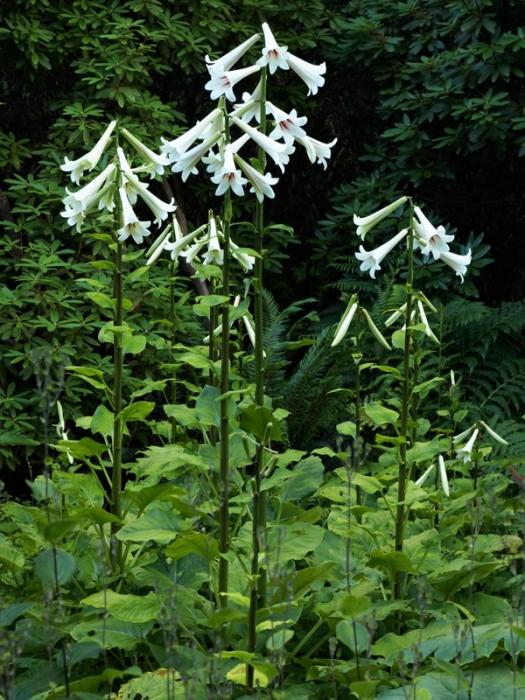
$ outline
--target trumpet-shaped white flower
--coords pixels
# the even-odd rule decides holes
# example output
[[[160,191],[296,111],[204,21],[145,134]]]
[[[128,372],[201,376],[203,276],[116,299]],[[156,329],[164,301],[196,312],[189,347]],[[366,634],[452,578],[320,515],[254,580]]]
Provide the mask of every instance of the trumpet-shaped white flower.
[[[131,236],[137,244],[141,244],[146,236],[150,235],[149,227],[151,223],[150,221],[139,221],[128,199],[124,188],[120,186],[119,192],[122,208],[122,226],[118,231],[118,241],[123,242]]]
[[[136,178],[130,165],[122,148],[118,146],[117,151],[122,178],[121,186],[125,189],[127,198],[132,206],[136,204],[138,197],[138,191],[133,183]],[[145,189],[149,187],[147,184],[144,184]],[[129,175],[129,178],[125,177]]]
[[[251,186],[250,191],[255,194],[259,202],[263,202],[265,196],[272,200],[275,196],[272,186],[278,183],[278,178],[274,177],[268,172],[264,175],[251,165],[245,161],[239,156],[235,154],[235,160],[238,164],[243,172],[246,176]]]
[[[204,260],[204,264],[212,264],[220,266],[223,264],[224,258],[224,253],[220,245],[217,233],[216,222],[214,216],[210,216],[208,227],[208,248]]]
[[[456,455],[458,459],[462,459],[465,463],[471,461],[471,454],[479,432],[479,428],[475,428],[470,438],[467,443],[456,451]]]
[[[366,309],[362,307],[360,307],[363,314],[372,333],[378,342],[384,347],[388,350],[391,350],[390,346],[373,321],[370,315]]]
[[[142,158],[146,165],[146,172],[149,172],[151,177],[153,177],[157,174],[161,176],[164,172],[164,167],[169,165],[170,161],[164,153],[158,154],[154,152],[146,146],[138,139],[126,129],[122,127],[121,131],[124,136],[133,146]]]
[[[69,160],[66,156],[65,163],[60,166],[61,170],[70,173],[70,177],[73,182],[78,185],[81,178],[85,170],[93,170],[98,163],[108,143],[112,133],[116,125],[116,121],[112,121],[108,126],[93,148],[86,154],[75,160]]]
[[[353,294],[340,320],[335,332],[334,338],[331,344],[331,348],[337,346],[344,338],[349,328],[358,307],[358,303],[356,295]]]
[[[207,65],[208,70],[211,75],[215,72],[222,72],[230,70],[237,61],[257,42],[260,37],[259,33],[256,33],[235,48],[228,52],[218,59],[210,59],[208,55],[205,56],[205,60]]]
[[[88,213],[92,211],[98,203],[98,210],[106,209],[111,212],[114,208],[114,181],[110,179],[98,192],[91,200],[87,208],[81,211],[66,205],[66,209],[59,214],[67,220],[68,225],[75,228],[80,234],[81,228]]]
[[[415,482],[416,485],[422,487],[424,484],[435,469],[435,464],[431,464],[425,471]]]
[[[298,116],[297,112],[294,108],[288,113],[277,107],[268,101],[266,104],[266,112],[271,114],[275,122],[275,127],[269,136],[273,139],[278,139],[282,138],[287,143],[293,143],[294,139],[301,137],[306,137],[306,131],[302,128],[307,122],[307,118]]]
[[[424,255],[432,254],[434,260],[439,259],[443,253],[449,250],[448,243],[454,240],[454,236],[446,234],[445,228],[441,225],[435,228],[425,216],[419,207],[415,206],[414,211],[417,218],[413,219],[414,230],[416,235],[415,238],[415,246],[419,247]]]
[[[262,84],[262,80],[260,80],[252,93],[246,92],[242,93],[242,102],[240,103],[234,104],[234,111],[229,115],[239,117],[244,121],[249,122],[255,117],[258,123],[260,120],[260,108]]]
[[[224,166],[224,149],[215,153],[213,150],[210,150],[207,156],[205,156],[200,160],[207,165],[206,170],[215,176]],[[249,136],[244,133],[241,137],[230,143],[230,148],[232,153],[236,154],[240,149],[244,145],[249,141]]]
[[[101,191],[105,184],[114,179],[116,168],[114,164],[110,163],[102,172],[81,189],[76,192],[71,192],[66,188],[67,195],[63,200],[66,210],[74,214],[85,211],[98,200]]]
[[[364,217],[360,217],[354,214],[353,218],[353,222],[357,227],[357,235],[363,240],[364,240],[366,233],[390,214],[407,201],[407,196],[402,196],[402,197],[371,214]]]
[[[206,246],[207,242],[207,236],[197,240],[191,245],[180,253],[180,257],[185,258],[186,262],[191,265],[198,256],[202,249]]]
[[[407,304],[405,303],[395,311],[385,320],[384,325],[387,327],[391,326],[396,320],[406,313]]]
[[[167,226],[154,241],[146,253],[147,260],[146,265],[151,265],[156,261],[163,251],[167,249],[167,245],[171,242],[171,238],[175,224],[180,232],[180,227],[174,218],[174,223]],[[174,236],[178,236],[177,232]]]
[[[295,140],[305,148],[309,159],[311,163],[315,163],[322,164],[325,171],[327,167],[326,159],[331,157],[331,148],[337,143],[337,137],[329,143],[324,143],[306,135],[295,137]]]
[[[210,80],[205,84],[205,88],[211,92],[211,99],[215,100],[224,95],[230,101],[234,102],[236,98],[233,89],[236,84],[248,76],[260,70],[259,65],[253,65],[245,68],[220,72],[219,70],[212,72]]]
[[[198,172],[197,165],[214,144],[220,139],[220,134],[214,134],[206,140],[187,151],[181,155],[173,162],[172,169],[173,172],[181,172],[182,180],[186,181],[190,174],[197,174]]]
[[[286,54],[286,60],[290,68],[304,81],[308,88],[308,95],[314,95],[318,93],[318,88],[323,86],[325,82],[323,75],[326,71],[326,64],[324,63],[317,65],[308,62],[288,52]]]
[[[265,43],[265,45],[262,51],[262,56],[257,62],[258,65],[262,67],[268,65],[269,71],[272,75],[279,68],[286,70],[289,68],[287,60],[287,46],[279,46],[268,24],[265,21],[262,25]]]
[[[65,428],[65,424],[62,406],[60,402],[61,401],[57,401],[57,409],[59,422],[55,425],[58,437],[64,441],[68,441],[68,434]],[[73,465],[74,460],[70,450],[66,448],[66,453],[69,463]]]
[[[254,268],[253,267],[255,263],[255,258],[247,253],[243,252],[237,244],[232,240],[230,240],[230,247],[232,255],[239,263],[243,268],[247,272]]]
[[[235,164],[234,155],[231,144],[226,144],[224,148],[223,159],[223,166],[211,177],[211,181],[218,185],[215,194],[219,196],[230,189],[240,197],[245,193],[243,187],[247,182],[246,178],[242,177],[241,171],[236,168]]]
[[[435,342],[438,344],[440,344],[439,340],[433,332],[428,321],[422,302],[419,300],[417,300],[417,305],[419,313],[419,317],[425,329],[425,334]]]
[[[231,121],[247,134],[248,134],[253,141],[265,151],[268,156],[270,156],[277,166],[284,172],[285,166],[289,161],[289,156],[296,150],[291,144],[283,144],[275,141],[261,132],[235,117],[232,117]]]
[[[169,213],[173,212],[176,208],[173,197],[168,204],[157,197],[136,177],[134,173],[127,173],[123,172],[124,178],[130,182],[138,194],[153,213],[155,222],[159,226],[166,219]]]
[[[223,113],[221,109],[216,108],[200,121],[182,135],[172,140],[168,141],[161,137],[162,144],[160,149],[162,153],[166,154],[171,163],[175,161],[192,146],[197,139],[206,139],[210,127],[218,134],[221,130]]]
[[[175,235],[176,241],[166,240],[163,245],[164,249],[171,253],[171,258],[174,260],[197,239],[204,232],[208,225],[205,224],[186,235],[181,238],[177,233]],[[147,264],[151,264],[153,260],[149,259]],[[206,243],[205,239],[203,239],[203,245]]]
[[[450,492],[447,474],[446,472],[445,463],[442,455],[438,455],[438,460],[440,479],[443,491],[446,496],[450,496]]]
[[[486,423],[484,421],[480,420],[479,422],[488,433],[493,438],[498,442],[503,445],[508,445],[509,443],[503,438],[494,430]]]
[[[442,252],[440,258],[443,262],[452,268],[461,279],[462,283],[464,280],[464,276],[467,271],[467,266],[471,263],[472,257],[470,248],[467,254],[463,255],[452,253],[450,251]]]
[[[366,251],[361,244],[359,253],[355,253],[355,257],[360,261],[361,261],[360,270],[364,272],[369,271],[372,278],[375,279],[375,272],[380,269],[380,264],[382,261],[391,251],[408,233],[408,229],[404,229],[382,245],[370,251]]]

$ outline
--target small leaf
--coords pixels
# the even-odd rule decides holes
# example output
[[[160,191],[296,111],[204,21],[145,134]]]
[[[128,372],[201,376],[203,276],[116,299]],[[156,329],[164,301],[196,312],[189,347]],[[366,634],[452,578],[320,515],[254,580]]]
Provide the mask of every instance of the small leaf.
[[[75,558],[67,552],[58,548],[45,550],[38,555],[35,560],[35,574],[41,581],[44,585],[49,586],[62,585],[70,581],[74,574],[77,566]]]

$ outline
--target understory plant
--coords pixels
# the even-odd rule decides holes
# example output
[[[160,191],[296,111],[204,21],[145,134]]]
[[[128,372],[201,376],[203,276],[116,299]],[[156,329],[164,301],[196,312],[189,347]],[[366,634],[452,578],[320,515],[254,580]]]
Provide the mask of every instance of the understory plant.
[[[267,167],[270,160],[283,173],[296,148],[304,148],[311,162],[326,166],[336,140],[321,142],[306,134],[306,118],[269,102],[270,80],[278,70],[295,72],[314,96],[323,85],[326,67],[305,62],[279,43],[265,22],[260,57],[239,69],[262,39],[257,33],[218,59],[206,58],[213,109],[192,127],[150,149],[127,128],[124,115],[117,115],[87,153],[60,166],[77,186],[86,171],[101,171],[76,191],[65,190],[63,218],[95,247],[92,273],[81,280],[105,321],[95,326],[97,342],[110,351],[102,368],[80,357],[65,367],[61,383],[41,385],[47,397],[45,417],[54,416],[57,441],[46,446],[45,471],[30,480],[31,501],[3,500],[0,527],[0,690],[2,699],[267,697],[285,700],[337,698],[482,698],[497,691],[501,698],[518,698],[525,691],[523,607],[523,477],[500,466],[507,443],[488,414],[470,416],[461,403],[461,382],[441,360],[441,334],[437,308],[419,286],[414,257],[444,263],[463,279],[472,256],[450,251],[453,236],[432,225],[412,196],[403,196],[371,215],[354,218],[360,239],[406,204],[402,229],[378,248],[356,252],[361,269],[374,278],[394,246],[407,245],[399,299],[383,323],[353,295],[337,327],[324,331],[325,352],[341,355],[351,383],[330,390],[345,397],[345,416],[330,439],[308,451],[296,448],[288,430],[294,417],[268,393],[267,372],[273,348],[265,345],[265,259],[272,226],[266,222],[265,201],[275,197],[278,179]],[[223,202],[187,227],[173,196],[159,197],[167,168],[186,181],[204,167]],[[90,415],[67,415],[60,400],[64,383],[81,379],[99,402]],[[155,274],[158,311],[139,322],[141,300],[132,295],[134,281]],[[151,375],[140,377],[140,358],[149,340],[159,356]],[[176,273],[180,264],[189,266],[200,293],[185,289]],[[236,102],[235,85],[254,76],[258,82]],[[253,243],[246,248],[235,239],[238,228],[251,233]],[[179,318],[192,311],[193,333],[184,333]],[[152,219],[159,233],[149,246],[141,246],[152,237]],[[237,208],[248,187],[254,196]]]

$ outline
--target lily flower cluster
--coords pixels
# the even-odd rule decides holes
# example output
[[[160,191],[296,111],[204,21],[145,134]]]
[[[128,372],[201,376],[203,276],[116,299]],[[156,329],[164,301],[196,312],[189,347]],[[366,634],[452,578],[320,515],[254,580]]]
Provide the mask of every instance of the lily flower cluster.
[[[324,82],[325,64],[316,65],[309,63],[289,52],[287,47],[278,44],[268,24],[263,23],[264,46],[261,57],[256,63],[244,68],[232,68],[260,39],[260,34],[255,34],[235,48],[216,60],[205,57],[210,78],[204,87],[210,91],[212,100],[221,99],[222,104],[180,136],[171,140],[162,139],[161,152],[168,160],[174,173],[180,173],[184,182],[192,174],[197,174],[199,165],[204,164],[212,182],[217,185],[216,195],[221,195],[230,190],[238,196],[244,196],[244,189],[247,185],[260,202],[275,196],[273,188],[279,180],[269,172],[261,172],[240,155],[240,151],[247,143],[253,143],[265,153],[283,173],[296,144],[303,147],[312,163],[321,163],[325,169],[336,139],[329,143],[324,143],[309,136],[303,128],[308,119],[298,115],[296,110],[286,111],[265,100],[262,77],[252,92],[245,92],[240,103],[234,105],[229,112],[225,102],[236,102],[234,88],[242,80],[261,71],[266,66],[272,75],[277,69],[294,71],[307,85],[309,94],[315,95]],[[264,113],[271,116],[275,126],[269,135],[251,121],[260,119],[262,98]],[[234,127],[241,133],[235,140],[231,140],[230,131]]]
[[[209,212],[208,224],[204,224],[188,234],[184,235],[175,216],[172,221],[155,241],[147,252],[147,265],[153,264],[165,249],[170,253],[172,260],[177,261],[182,258],[189,264],[193,264],[195,261],[207,265],[223,265],[224,253],[221,243],[224,237],[220,221],[214,216],[213,212]],[[255,258],[230,239],[230,249],[232,257],[236,259],[246,272],[250,271],[254,266]]]
[[[139,167],[132,167],[122,148],[117,146],[114,157],[98,175],[80,189],[72,193],[66,187],[66,196],[63,201],[65,208],[61,213],[70,225],[80,232],[86,218],[91,212],[106,210],[112,213],[115,209],[117,195],[119,199],[120,227],[117,232],[118,239],[121,243],[131,237],[139,245],[150,232],[151,220],[140,220],[133,208],[139,197],[146,205],[152,214],[154,222],[159,226],[175,208],[173,198],[168,204],[150,192],[149,185],[140,181],[138,174],[148,173],[151,179],[157,175],[162,175],[169,162],[164,155],[155,153],[143,144],[127,130],[122,128],[120,132],[133,147],[142,162]],[[112,121],[94,146],[88,153],[73,161],[66,158],[65,163],[60,166],[62,170],[69,173],[72,181],[78,185],[85,171],[95,169],[106,150],[116,126],[116,121]]]
[[[484,431],[497,442],[503,445],[507,446],[509,443],[484,421],[480,420],[469,427],[469,428],[452,438],[456,451],[456,458],[461,460],[465,463],[471,462],[473,450],[479,435],[480,431]]]
[[[414,249],[418,250],[426,257],[432,256],[434,261],[441,260],[455,271],[462,281],[472,258],[471,249],[464,255],[457,254],[450,251],[449,244],[455,237],[447,234],[443,226],[434,227],[418,206],[414,206],[414,215],[412,223],[414,234]],[[407,236],[408,229],[404,228],[387,242],[372,250],[368,251],[361,245],[355,256],[361,262],[360,269],[365,272],[370,272],[370,276],[375,280],[375,273],[381,269],[381,263],[397,244]],[[407,197],[403,196],[385,207],[365,217],[360,217],[354,214],[353,220],[357,228],[357,234],[363,241],[368,232],[407,201]]]
[[[416,307],[412,309],[410,316],[410,325],[413,326],[418,323],[422,325],[425,335],[435,342],[436,344],[440,344],[440,342],[432,330],[425,311],[425,306],[432,312],[437,313],[437,309],[422,292],[416,292]],[[406,302],[395,311],[386,319],[384,323],[386,327],[390,327],[402,316],[406,316],[407,305]],[[406,328],[406,320],[400,330],[404,331]]]

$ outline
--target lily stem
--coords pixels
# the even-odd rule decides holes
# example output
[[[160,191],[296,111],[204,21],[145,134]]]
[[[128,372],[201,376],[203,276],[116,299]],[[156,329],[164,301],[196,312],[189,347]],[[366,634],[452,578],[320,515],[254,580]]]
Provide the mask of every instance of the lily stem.
[[[410,369],[410,360],[412,348],[412,341],[411,320],[413,301],[413,281],[414,277],[413,252],[414,229],[413,224],[413,203],[410,199],[408,235],[407,240],[407,259],[408,264],[406,286],[406,318],[404,344],[403,369],[403,381],[402,402],[400,435],[402,439],[399,454],[398,496],[397,501],[395,529],[395,551],[403,552],[405,517],[405,502],[408,470],[407,453],[409,437],[410,403],[411,384]],[[394,586],[393,597],[397,599],[401,598],[404,578],[402,572],[396,571],[394,579]]]

